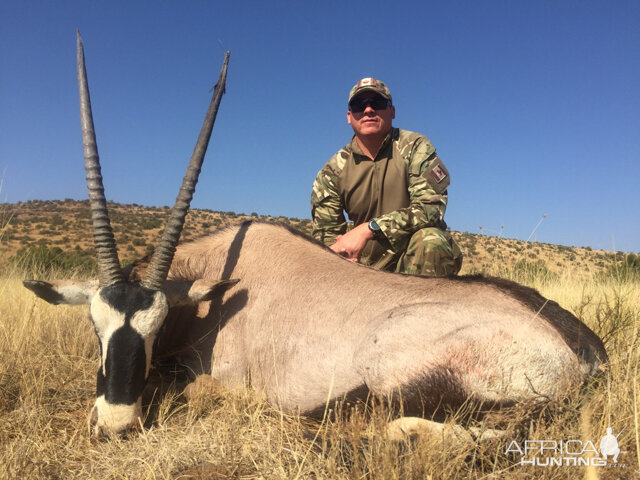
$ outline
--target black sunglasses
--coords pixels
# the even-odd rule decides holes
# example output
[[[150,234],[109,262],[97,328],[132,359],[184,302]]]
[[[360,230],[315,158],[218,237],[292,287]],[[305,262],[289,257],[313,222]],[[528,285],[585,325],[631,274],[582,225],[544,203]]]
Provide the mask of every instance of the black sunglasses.
[[[368,106],[375,110],[383,110],[387,108],[390,104],[389,100],[382,97],[374,97],[372,98],[357,98],[353,100],[349,103],[349,110],[354,113],[360,113],[364,111]]]

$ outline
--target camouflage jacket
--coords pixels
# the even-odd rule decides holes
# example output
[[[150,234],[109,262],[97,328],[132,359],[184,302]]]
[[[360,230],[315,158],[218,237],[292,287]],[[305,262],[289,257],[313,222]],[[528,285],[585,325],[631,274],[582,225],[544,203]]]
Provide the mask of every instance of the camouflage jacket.
[[[381,247],[388,251],[397,252],[405,248],[411,235],[418,230],[427,227],[447,228],[443,219],[447,203],[447,188],[449,184],[449,174],[437,155],[434,147],[426,137],[416,133],[393,128],[384,141],[375,159],[371,159],[362,153],[354,136],[349,144],[336,153],[319,172],[313,185],[311,203],[314,237],[327,245],[334,244],[337,236],[347,231],[345,212],[355,225],[375,219],[386,239]]]

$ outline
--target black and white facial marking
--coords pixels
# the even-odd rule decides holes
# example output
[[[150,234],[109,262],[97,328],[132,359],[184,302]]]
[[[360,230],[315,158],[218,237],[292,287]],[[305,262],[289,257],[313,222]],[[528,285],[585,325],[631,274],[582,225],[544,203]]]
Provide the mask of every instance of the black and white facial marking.
[[[136,424],[141,415],[141,396],[149,371],[154,342],[170,308],[164,292],[148,289],[137,283],[121,283],[100,289],[91,302],[91,318],[100,342],[101,365],[97,377],[97,396],[93,416],[95,420],[96,432],[120,432]]]

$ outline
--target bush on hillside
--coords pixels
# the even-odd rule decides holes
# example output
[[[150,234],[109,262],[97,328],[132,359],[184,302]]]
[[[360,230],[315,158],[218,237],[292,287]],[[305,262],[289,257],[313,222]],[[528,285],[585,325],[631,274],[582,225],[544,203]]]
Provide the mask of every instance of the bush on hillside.
[[[542,281],[551,281],[559,279],[559,275],[549,270],[543,260],[538,260],[534,262],[530,262],[523,259],[515,263],[512,270],[513,280],[514,280],[520,283],[531,285],[537,280]]]
[[[613,278],[621,282],[640,281],[640,256],[633,253],[630,253],[625,255],[623,259],[609,266],[605,271],[600,273],[596,276],[596,280],[604,280]]]

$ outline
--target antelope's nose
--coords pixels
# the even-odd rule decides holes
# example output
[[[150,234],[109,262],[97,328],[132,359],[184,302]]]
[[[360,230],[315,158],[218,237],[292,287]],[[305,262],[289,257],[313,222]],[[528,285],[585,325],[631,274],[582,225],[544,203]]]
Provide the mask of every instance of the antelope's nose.
[[[122,430],[118,431],[109,430],[103,426],[98,425],[93,427],[93,438],[98,441],[106,441],[113,438],[118,437],[121,439],[125,440],[129,438],[129,436],[140,431],[141,430],[140,423],[137,422],[132,424],[126,428]]]
[[[111,438],[118,437],[125,440],[131,434],[142,430],[140,417],[136,417],[131,424],[117,430],[113,430],[104,425],[100,425],[98,421],[99,419],[98,407],[94,406],[91,411],[89,418],[89,427],[94,439],[100,441],[107,440]]]

